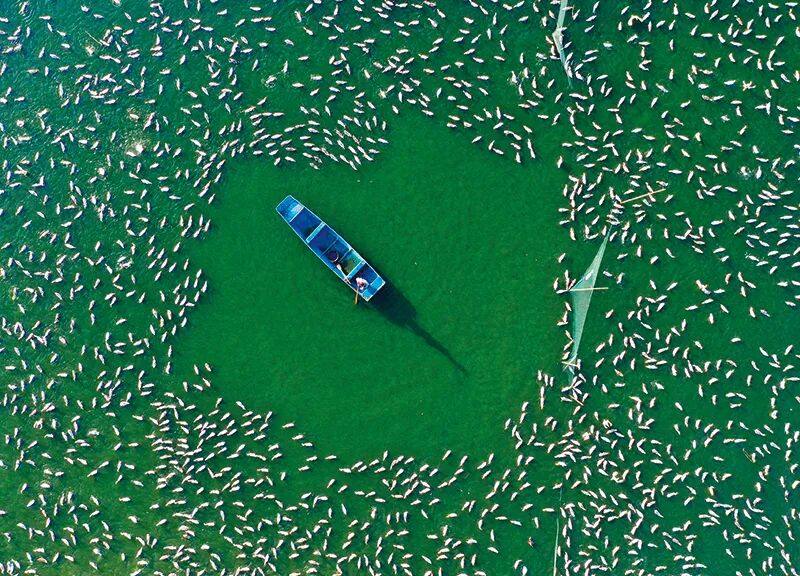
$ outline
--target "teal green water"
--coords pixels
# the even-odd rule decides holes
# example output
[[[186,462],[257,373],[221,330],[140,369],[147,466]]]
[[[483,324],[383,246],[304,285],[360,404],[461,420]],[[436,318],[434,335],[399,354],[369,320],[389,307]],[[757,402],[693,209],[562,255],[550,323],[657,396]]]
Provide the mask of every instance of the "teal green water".
[[[576,76],[570,89],[551,42],[559,3],[281,3],[232,1],[60,3],[40,0],[0,4],[0,439],[0,574],[208,574],[793,574],[797,561],[798,329],[797,124],[800,117],[795,6],[742,2],[690,6],[578,3],[568,9],[566,39]],[[346,237],[390,283],[369,305],[359,302],[303,245],[273,210],[286,193],[297,197]],[[611,235],[588,315],[575,380],[560,365],[570,343],[574,300],[563,290],[586,269],[606,232]],[[647,189],[660,190],[652,199],[631,200]]]

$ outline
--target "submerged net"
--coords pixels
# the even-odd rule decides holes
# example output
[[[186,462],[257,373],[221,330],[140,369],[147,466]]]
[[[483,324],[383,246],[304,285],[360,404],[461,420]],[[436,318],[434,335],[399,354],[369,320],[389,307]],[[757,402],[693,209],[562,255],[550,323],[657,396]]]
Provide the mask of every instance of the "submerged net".
[[[567,361],[567,368],[572,374],[577,359],[578,351],[591,299],[595,288],[595,284],[608,239],[608,235],[606,235],[593,260],[583,275],[570,290],[572,306],[572,335],[573,341],[569,357]]]
[[[567,5],[567,0],[561,0],[560,5],[556,28],[553,35],[554,42],[566,74],[569,85],[571,86],[571,81],[572,75],[563,46],[563,34]]]
[[[557,22],[557,29],[563,29],[563,25],[564,23],[567,5],[567,0],[561,0]]]

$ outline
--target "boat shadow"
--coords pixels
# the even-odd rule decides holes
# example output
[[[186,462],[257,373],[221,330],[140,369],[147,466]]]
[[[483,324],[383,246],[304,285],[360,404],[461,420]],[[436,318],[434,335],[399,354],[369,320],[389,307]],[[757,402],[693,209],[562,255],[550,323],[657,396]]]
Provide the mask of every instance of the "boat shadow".
[[[441,354],[462,374],[467,375],[467,370],[438,339],[419,324],[416,309],[410,301],[398,290],[392,284],[388,283],[370,300],[369,306],[394,325],[408,330],[421,339],[429,346]]]

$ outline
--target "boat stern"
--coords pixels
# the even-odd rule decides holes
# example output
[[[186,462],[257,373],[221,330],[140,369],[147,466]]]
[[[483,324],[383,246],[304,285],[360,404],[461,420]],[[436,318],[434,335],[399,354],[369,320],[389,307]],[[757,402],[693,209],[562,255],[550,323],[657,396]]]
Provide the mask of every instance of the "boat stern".
[[[385,282],[381,277],[377,277],[373,282],[369,284],[365,290],[361,294],[362,298],[366,301],[368,301],[384,286]]]
[[[353,283],[357,278],[361,278],[367,282],[367,286],[363,290],[359,291],[359,295],[366,301],[368,301],[384,286],[385,282],[383,278],[369,265],[364,265],[353,278]]]

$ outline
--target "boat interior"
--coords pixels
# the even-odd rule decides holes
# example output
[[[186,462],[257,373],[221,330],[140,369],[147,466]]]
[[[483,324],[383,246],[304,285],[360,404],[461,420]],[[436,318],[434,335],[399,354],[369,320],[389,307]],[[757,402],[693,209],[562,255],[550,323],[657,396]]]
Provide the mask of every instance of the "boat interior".
[[[320,224],[321,220],[312,213],[307,208],[302,208],[289,222],[290,226],[304,239],[308,238]]]

